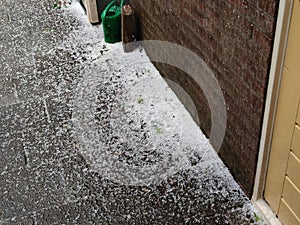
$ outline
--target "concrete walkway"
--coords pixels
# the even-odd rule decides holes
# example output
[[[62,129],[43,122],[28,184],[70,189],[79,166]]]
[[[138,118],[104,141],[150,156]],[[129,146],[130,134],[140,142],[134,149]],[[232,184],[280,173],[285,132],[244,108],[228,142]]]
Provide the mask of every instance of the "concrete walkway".
[[[67,10],[53,10],[53,2],[44,0],[2,0],[0,7],[0,179],[0,224],[231,224],[235,225],[263,224],[257,213],[210,145],[177,98],[149,61],[142,48],[130,54],[123,54],[121,44],[108,45],[104,43],[101,26],[90,26],[77,1]]]

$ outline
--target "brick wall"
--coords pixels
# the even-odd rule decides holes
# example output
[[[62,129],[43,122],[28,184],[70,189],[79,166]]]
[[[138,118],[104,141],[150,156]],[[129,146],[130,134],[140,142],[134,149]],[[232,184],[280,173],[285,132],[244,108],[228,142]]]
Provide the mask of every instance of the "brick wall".
[[[223,91],[227,106],[227,129],[225,139],[220,153],[221,157],[245,192],[250,196],[252,192],[257,160],[265,98],[268,78],[277,11],[279,0],[130,0],[138,16],[141,39],[164,40],[174,42],[190,49],[200,56],[209,66],[217,78]],[[206,99],[201,90],[189,76],[178,70],[167,65],[156,63],[163,76],[180,84],[191,96],[197,108],[199,116],[200,126],[208,137],[210,132],[210,112]],[[177,97],[181,98],[179,92]]]

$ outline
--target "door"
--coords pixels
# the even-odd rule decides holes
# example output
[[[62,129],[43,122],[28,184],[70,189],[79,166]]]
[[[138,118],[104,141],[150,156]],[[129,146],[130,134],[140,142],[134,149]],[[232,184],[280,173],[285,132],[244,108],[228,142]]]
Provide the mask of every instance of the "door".
[[[276,113],[274,129],[272,140],[264,197],[270,206],[282,222],[287,225],[300,225],[300,105],[300,18],[300,0],[294,0],[287,46],[282,78]]]

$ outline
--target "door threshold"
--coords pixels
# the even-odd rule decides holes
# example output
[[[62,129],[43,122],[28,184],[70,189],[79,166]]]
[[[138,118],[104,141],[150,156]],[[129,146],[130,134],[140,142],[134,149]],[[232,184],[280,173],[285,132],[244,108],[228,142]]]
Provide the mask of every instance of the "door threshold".
[[[283,225],[280,221],[276,215],[270,207],[266,202],[265,200],[261,199],[258,200],[253,202],[254,205],[259,211],[262,215],[265,223],[269,225]]]

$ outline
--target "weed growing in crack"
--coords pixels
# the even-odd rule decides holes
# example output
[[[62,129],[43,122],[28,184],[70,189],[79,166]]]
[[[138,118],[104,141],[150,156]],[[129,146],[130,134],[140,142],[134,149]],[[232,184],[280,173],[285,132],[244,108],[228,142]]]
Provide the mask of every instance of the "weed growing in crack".
[[[261,217],[255,213],[254,212],[254,216],[257,223],[258,222],[263,221]]]
[[[138,104],[140,104],[144,103],[144,98],[143,100],[142,96],[139,96],[137,99]]]
[[[44,32],[48,33],[52,33],[54,30],[54,28],[45,28]]]
[[[157,127],[156,130],[157,134],[161,134],[162,132],[162,128]]]
[[[72,3],[72,0],[56,0],[53,5],[54,10],[55,9],[59,9],[66,8]]]

